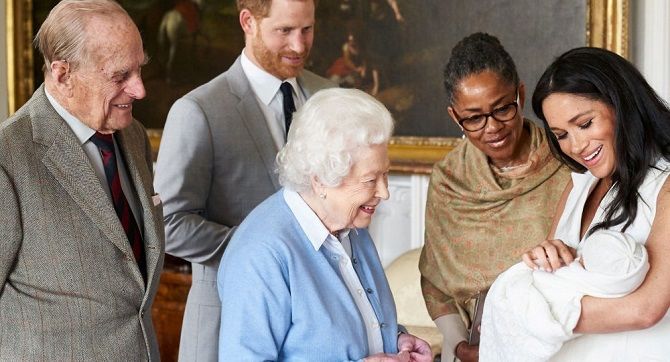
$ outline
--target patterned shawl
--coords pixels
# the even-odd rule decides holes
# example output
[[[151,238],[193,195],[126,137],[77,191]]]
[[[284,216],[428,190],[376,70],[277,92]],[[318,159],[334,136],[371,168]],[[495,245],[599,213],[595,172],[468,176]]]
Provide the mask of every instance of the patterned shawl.
[[[569,170],[551,155],[544,132],[531,121],[525,120],[525,128],[530,132],[531,148],[528,163],[507,172],[492,168],[486,155],[467,140],[454,149],[440,162],[435,165],[431,177],[427,200],[425,242],[420,261],[423,294],[429,313],[433,319],[445,314],[460,313],[467,328],[471,322],[469,316],[473,307],[472,298],[481,290],[486,290],[500,273],[519,261],[522,252],[546,239],[556,207],[570,174]]]

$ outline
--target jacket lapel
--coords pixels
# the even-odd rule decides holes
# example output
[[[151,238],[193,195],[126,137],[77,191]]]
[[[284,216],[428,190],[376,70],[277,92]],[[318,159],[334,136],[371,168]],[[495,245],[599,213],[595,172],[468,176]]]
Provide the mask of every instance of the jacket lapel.
[[[269,129],[264,115],[257,102],[256,97],[242,69],[240,58],[238,58],[228,71],[231,73],[231,90],[240,100],[237,106],[237,109],[256,146],[256,148],[262,159],[269,176],[275,188],[279,189],[279,183],[278,178],[275,172],[275,159],[277,152]]]
[[[150,284],[162,264],[161,256],[163,251],[162,234],[162,217],[158,213],[152,199],[153,193],[153,189],[150,183],[152,179],[150,172],[147,166],[147,160],[142,157],[147,154],[147,150],[142,147],[143,142],[138,138],[142,135],[138,132],[132,133],[125,129],[118,132],[118,145],[124,159],[129,177],[135,190],[142,214],[143,241],[145,250],[147,273],[147,289],[151,288]],[[142,284],[144,284],[138,267],[137,270],[137,276]]]
[[[299,85],[304,95],[306,100],[310,98],[312,95],[323,87],[323,81],[318,78],[313,74],[308,71],[303,69],[300,75],[296,78]]]
[[[35,93],[37,103],[31,110],[33,122],[33,135],[35,142],[45,145],[47,149],[42,160],[44,165],[86,215],[102,232],[107,238],[127,256],[132,255],[132,251],[122,228],[116,217],[109,217],[115,215],[115,211],[78,140],[67,124],[50,105],[42,88]]]

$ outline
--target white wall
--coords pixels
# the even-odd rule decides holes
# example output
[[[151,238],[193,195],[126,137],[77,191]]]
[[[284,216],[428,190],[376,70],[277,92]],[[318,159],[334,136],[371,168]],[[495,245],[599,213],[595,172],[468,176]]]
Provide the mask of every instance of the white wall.
[[[6,31],[6,5],[4,0],[0,2],[0,122],[8,117],[8,99],[7,76]]]
[[[630,0],[632,14],[630,31],[631,29],[632,60],[651,85],[666,102],[670,102],[670,1],[664,0]]]
[[[390,199],[383,202],[379,205],[370,225],[369,230],[377,249],[384,267],[385,267],[406,251],[421,247],[424,243],[425,206],[429,180],[429,175],[390,174],[389,179],[389,185]]]

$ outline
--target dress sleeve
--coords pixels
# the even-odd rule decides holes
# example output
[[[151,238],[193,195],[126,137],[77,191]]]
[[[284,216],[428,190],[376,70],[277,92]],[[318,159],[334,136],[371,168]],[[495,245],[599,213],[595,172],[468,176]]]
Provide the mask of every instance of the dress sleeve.
[[[467,341],[468,338],[466,329],[461,318],[458,314],[449,314],[438,317],[434,322],[443,336],[442,350],[441,354],[444,361],[453,361],[455,358],[455,351],[458,344],[462,341]]]

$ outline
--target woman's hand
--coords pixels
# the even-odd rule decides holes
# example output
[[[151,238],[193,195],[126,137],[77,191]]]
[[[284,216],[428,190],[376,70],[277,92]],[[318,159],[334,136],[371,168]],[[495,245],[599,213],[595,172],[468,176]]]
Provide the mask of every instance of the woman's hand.
[[[526,265],[535,270],[542,269],[548,272],[552,272],[563,266],[572,262],[575,257],[575,249],[572,248],[566,245],[560,240],[554,239],[556,240],[546,240],[537,246],[524,253],[522,259]]]
[[[406,352],[409,353],[410,362],[432,362],[432,353],[430,347],[427,342],[421,339],[410,334],[402,333],[398,336],[398,340],[397,342],[400,353]]]
[[[409,353],[405,351],[406,352],[400,352],[397,354],[391,354],[381,353],[373,355],[368,357],[363,360],[365,362],[410,362],[410,357]]]
[[[398,361],[403,362],[432,362],[432,353],[429,345],[425,341],[410,334],[402,333],[398,337],[397,343],[399,352],[396,354],[391,354],[381,353],[370,356],[364,359],[365,362],[394,362]]]
[[[479,345],[470,346],[466,341],[461,341],[457,346],[455,350],[455,354],[458,359],[463,362],[468,362],[472,361],[475,362],[479,360]]]

